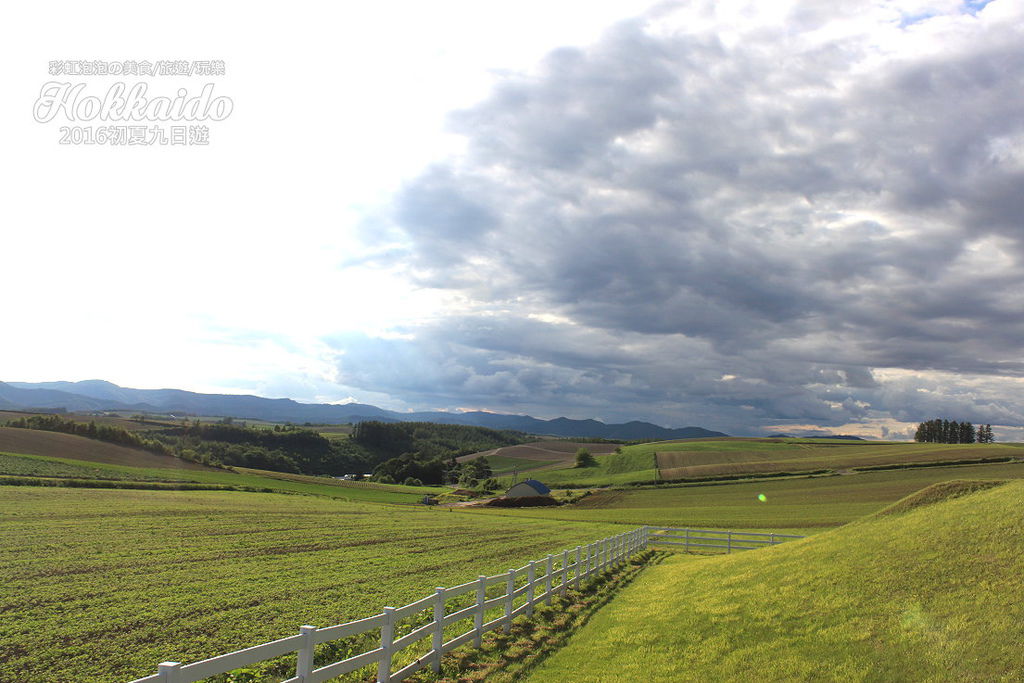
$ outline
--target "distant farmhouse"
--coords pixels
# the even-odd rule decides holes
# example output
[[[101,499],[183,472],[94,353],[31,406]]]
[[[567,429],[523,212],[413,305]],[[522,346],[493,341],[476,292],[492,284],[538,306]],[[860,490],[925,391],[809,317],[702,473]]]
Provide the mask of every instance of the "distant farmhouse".
[[[544,497],[550,497],[551,493],[550,489],[542,483],[534,479],[528,479],[512,486],[504,495],[505,499]]]

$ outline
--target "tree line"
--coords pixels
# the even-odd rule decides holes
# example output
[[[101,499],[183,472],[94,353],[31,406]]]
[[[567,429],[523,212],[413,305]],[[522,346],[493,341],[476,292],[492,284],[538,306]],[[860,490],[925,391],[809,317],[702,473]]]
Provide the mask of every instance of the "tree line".
[[[971,422],[962,422],[946,419],[933,419],[919,424],[914,437],[915,441],[929,443],[967,444],[972,443],[994,443],[994,438],[990,424],[974,426]]]
[[[457,463],[457,457],[495,448],[523,443],[531,439],[524,433],[473,426],[420,422],[397,422],[365,421],[355,425],[350,440],[373,452],[380,460],[373,472],[373,479],[380,482],[436,484],[455,483],[468,487],[475,487],[481,482],[490,483],[492,472],[485,458],[478,458],[466,463]]]
[[[313,475],[374,474],[379,480],[401,482],[408,480],[430,484],[463,483],[472,486],[491,477],[490,467],[483,458],[462,465],[454,459],[458,456],[525,442],[530,438],[525,434],[471,426],[428,423],[403,423],[365,422],[357,424],[350,439],[328,439],[314,430],[287,425],[272,429],[251,427],[227,422],[212,424],[196,421],[161,429],[130,431],[119,426],[80,422],[49,414],[21,418],[5,423],[10,427],[67,433],[108,442],[217,467],[234,466]]]

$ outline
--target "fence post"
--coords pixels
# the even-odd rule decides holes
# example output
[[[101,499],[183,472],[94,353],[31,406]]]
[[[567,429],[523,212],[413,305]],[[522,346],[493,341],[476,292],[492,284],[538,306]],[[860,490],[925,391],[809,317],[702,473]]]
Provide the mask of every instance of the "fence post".
[[[535,561],[531,560],[528,565],[528,579],[527,602],[527,615],[532,616],[533,612],[534,596],[535,594],[534,585],[536,577]]]
[[[432,668],[435,673],[440,673],[443,650],[443,636],[445,612],[445,587],[436,587],[435,592],[434,615],[434,627],[432,635]]]
[[[390,683],[392,659],[393,651],[392,650],[394,630],[394,619],[393,615],[395,608],[387,606],[383,608],[383,622],[381,628],[381,646],[382,650],[378,666],[377,683]]]
[[[179,680],[181,663],[177,662],[163,662],[158,665],[158,673],[161,677],[161,683],[175,683]]]
[[[727,532],[727,554],[731,554],[732,532],[731,530]]]
[[[300,626],[300,632],[304,637],[302,646],[298,651],[296,670],[296,677],[305,682],[312,673],[314,665],[314,648],[313,635],[317,630],[317,626],[307,625]]]
[[[770,545],[774,545],[776,544],[775,540],[775,536],[773,532],[770,535]]]
[[[476,634],[474,640],[477,648],[481,647],[482,643],[484,616],[484,603],[486,599],[486,576],[480,575],[478,578],[478,582],[476,594],[476,611],[474,615],[474,627]]]
[[[577,545],[576,548],[575,560],[574,579],[574,588],[578,590],[579,589],[580,581],[581,564],[582,546]]]
[[[546,558],[545,596],[545,604],[550,606],[551,602],[553,563],[553,556],[549,553]]]
[[[505,619],[504,632],[507,633],[511,632],[513,604],[513,594],[515,590],[515,569],[509,569],[506,584]]]
[[[568,556],[569,552],[568,549],[564,549],[562,554],[561,573],[560,593],[564,596],[566,592],[569,577],[568,560]]]

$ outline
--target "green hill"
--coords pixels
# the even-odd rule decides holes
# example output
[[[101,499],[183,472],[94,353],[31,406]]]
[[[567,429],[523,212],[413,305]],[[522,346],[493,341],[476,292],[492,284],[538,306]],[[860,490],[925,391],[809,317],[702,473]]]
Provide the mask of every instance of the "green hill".
[[[1020,553],[1021,529],[1024,525],[1024,482],[1016,481],[948,500],[934,492],[910,505],[799,541],[752,552],[709,558],[674,555],[646,572],[597,615],[569,643],[532,673],[531,681],[604,681],[612,671],[616,679],[654,681],[752,680],[875,680],[880,681],[1021,680],[1024,627],[1019,608],[1024,600],[1024,563]],[[965,486],[947,487],[946,495],[962,494]]]

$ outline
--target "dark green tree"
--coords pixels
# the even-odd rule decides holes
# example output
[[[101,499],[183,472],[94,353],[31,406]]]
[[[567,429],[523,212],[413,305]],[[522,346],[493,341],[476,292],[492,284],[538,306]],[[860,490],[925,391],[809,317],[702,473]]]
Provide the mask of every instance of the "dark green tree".
[[[577,450],[575,458],[577,468],[596,467],[598,464],[593,455],[585,448],[582,447]]]

